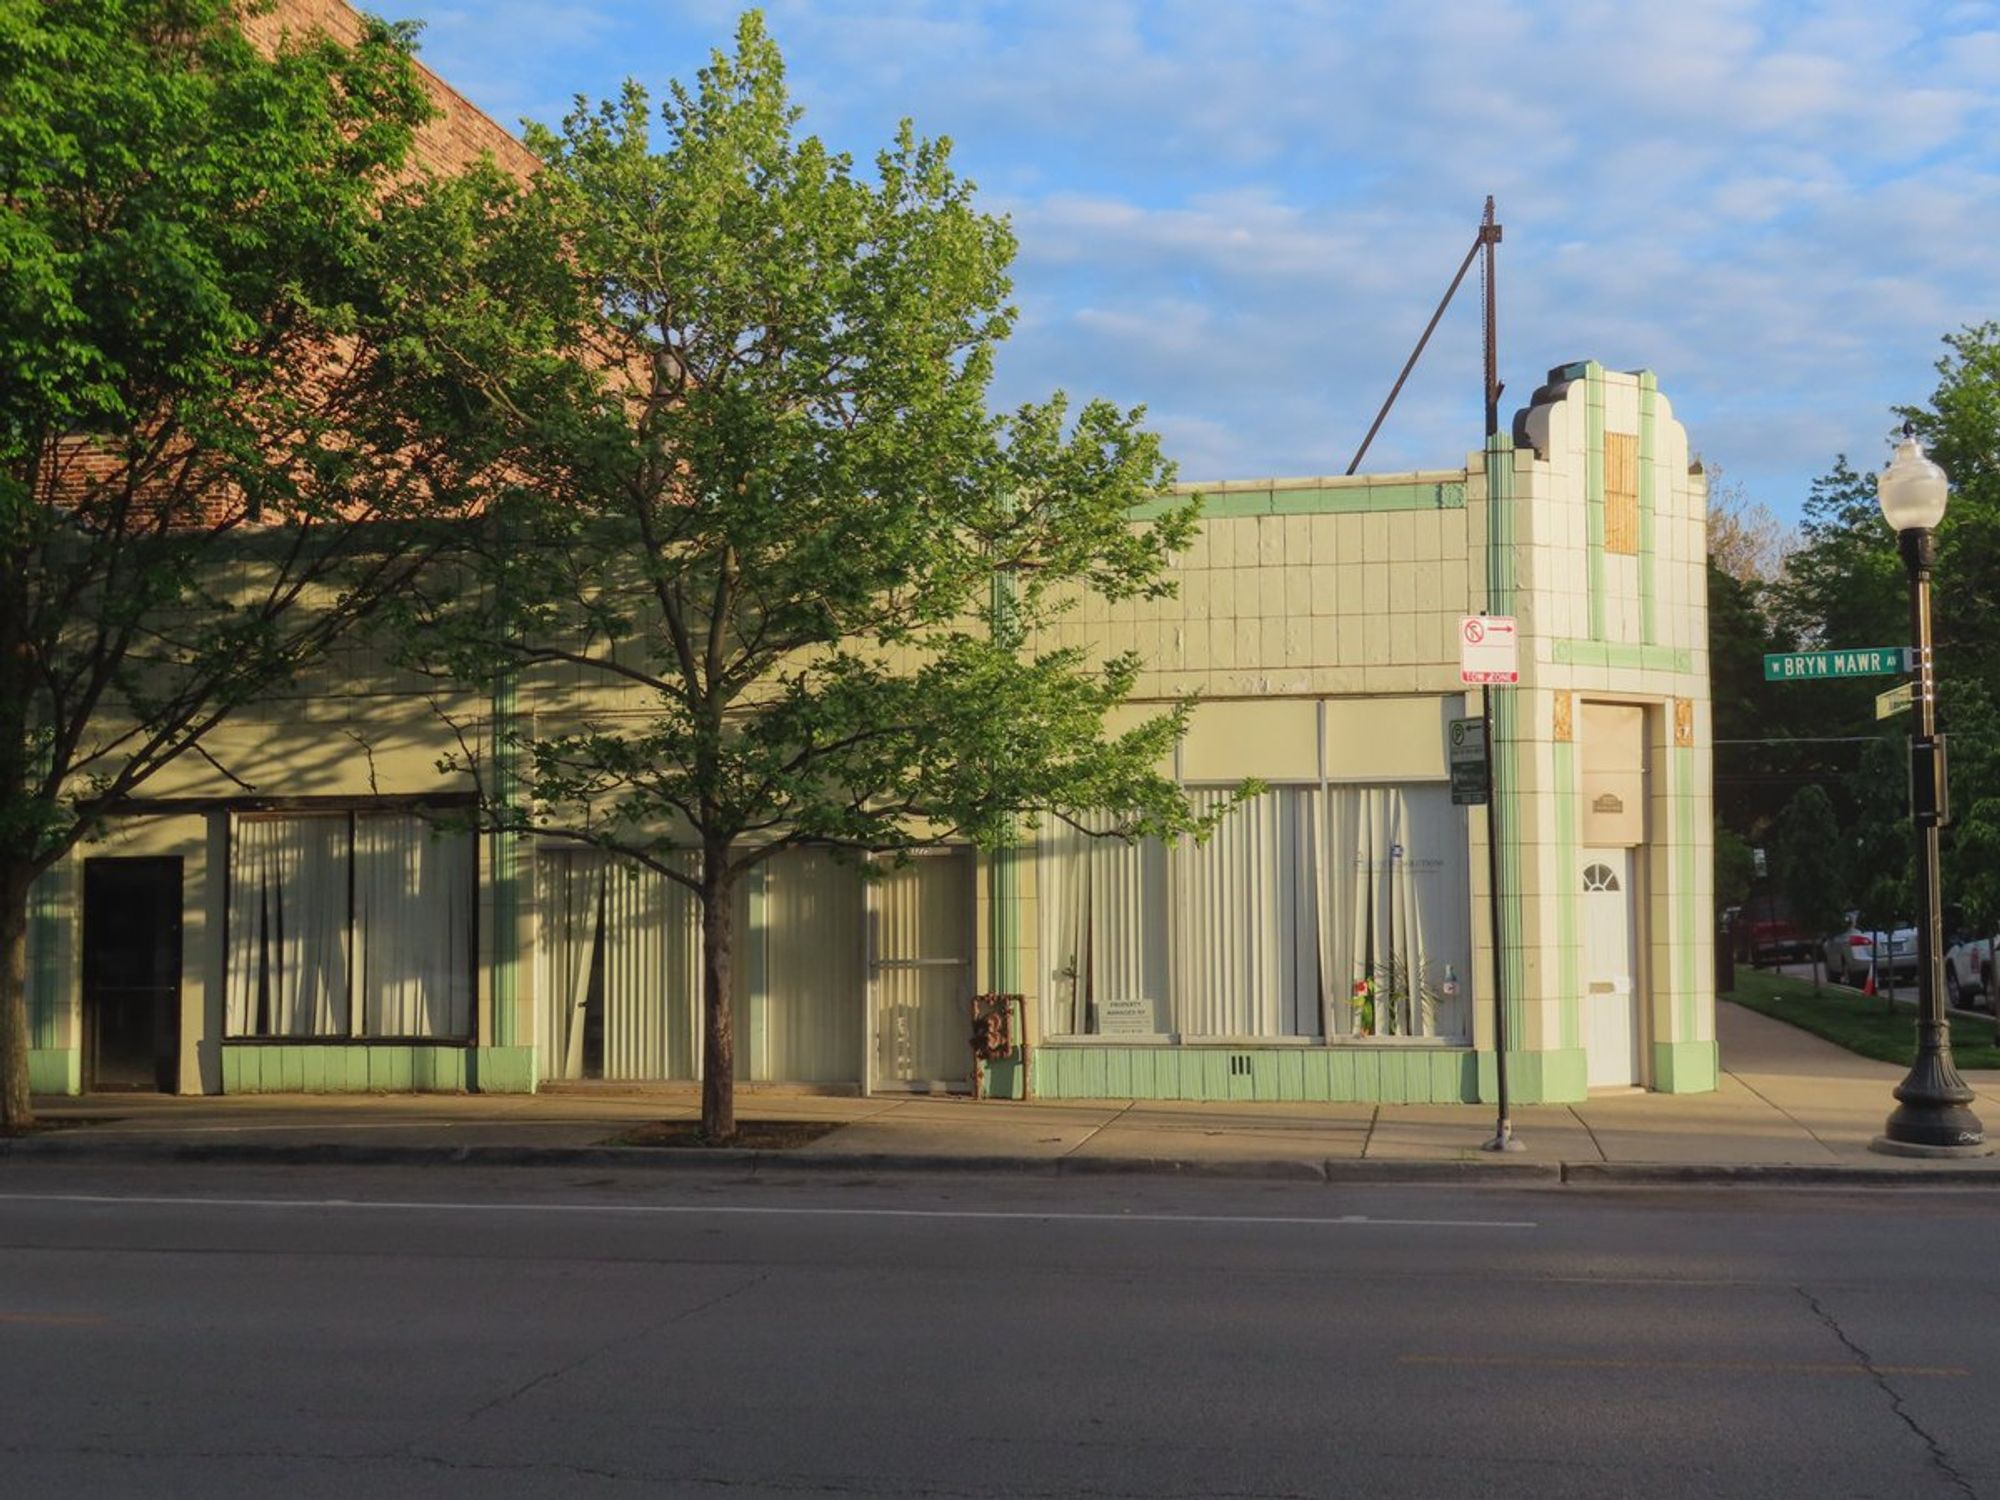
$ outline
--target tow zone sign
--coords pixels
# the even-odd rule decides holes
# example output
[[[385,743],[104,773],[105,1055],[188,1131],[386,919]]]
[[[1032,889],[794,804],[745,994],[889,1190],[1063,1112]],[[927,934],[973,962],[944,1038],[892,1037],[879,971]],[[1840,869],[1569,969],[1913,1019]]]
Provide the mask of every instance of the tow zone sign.
[[[1519,682],[1517,621],[1513,616],[1462,616],[1459,631],[1461,662],[1461,683],[1469,685],[1492,684],[1515,684]]]

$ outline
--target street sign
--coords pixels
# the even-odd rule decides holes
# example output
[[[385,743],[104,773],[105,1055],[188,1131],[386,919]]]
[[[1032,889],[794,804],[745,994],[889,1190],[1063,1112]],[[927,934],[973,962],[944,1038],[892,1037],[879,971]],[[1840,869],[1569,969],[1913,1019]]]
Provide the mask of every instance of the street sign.
[[[1875,647],[1805,652],[1765,654],[1764,659],[1764,678],[1768,681],[1817,680],[1903,673],[1912,670],[1909,647]]]
[[[1514,684],[1519,682],[1517,621],[1512,616],[1462,616],[1460,625],[1461,679],[1462,684]]]
[[[1448,720],[1447,755],[1450,774],[1452,803],[1456,805],[1486,805],[1490,796],[1490,782],[1484,718],[1475,716]]]
[[[1905,682],[1895,687],[1877,695],[1875,699],[1875,715],[1878,720],[1890,718],[1897,713],[1912,708],[1915,686],[1915,682]]]

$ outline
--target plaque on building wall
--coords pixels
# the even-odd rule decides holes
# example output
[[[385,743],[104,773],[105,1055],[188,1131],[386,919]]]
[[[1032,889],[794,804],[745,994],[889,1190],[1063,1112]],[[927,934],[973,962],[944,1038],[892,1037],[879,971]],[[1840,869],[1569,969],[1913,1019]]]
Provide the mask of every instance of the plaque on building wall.
[[[1596,771],[1583,774],[1583,798],[1582,841],[1587,845],[1603,847],[1634,846],[1644,842],[1644,785],[1642,773],[1637,771]]]

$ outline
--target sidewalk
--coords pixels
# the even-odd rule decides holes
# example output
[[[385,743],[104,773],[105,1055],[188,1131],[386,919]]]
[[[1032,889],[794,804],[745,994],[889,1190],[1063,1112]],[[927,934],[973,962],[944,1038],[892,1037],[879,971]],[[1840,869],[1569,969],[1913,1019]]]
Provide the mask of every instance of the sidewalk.
[[[835,1121],[840,1127],[809,1146],[782,1153],[615,1147],[603,1143],[641,1121],[696,1118],[700,1103],[693,1090],[623,1092],[596,1088],[540,1095],[261,1095],[195,1098],[126,1095],[41,1101],[44,1118],[102,1121],[0,1145],[0,1155],[49,1161],[211,1160],[620,1164],[703,1170],[926,1169],[1060,1173],[1144,1172],[1370,1181],[1464,1180],[1634,1182],[2000,1183],[2000,1156],[1940,1161],[1886,1157],[1865,1149],[1882,1127],[1901,1068],[1857,1057],[1792,1027],[1724,1002],[1717,1006],[1724,1074],[1717,1092],[1687,1097],[1621,1091],[1569,1106],[1528,1106],[1515,1111],[1515,1131],[1529,1149],[1504,1158],[1478,1149],[1494,1132],[1491,1106],[1080,1101],[980,1102],[955,1097],[841,1098],[744,1091],[738,1097],[739,1117]],[[1967,1074],[1991,1137],[2000,1139],[2000,1073]]]

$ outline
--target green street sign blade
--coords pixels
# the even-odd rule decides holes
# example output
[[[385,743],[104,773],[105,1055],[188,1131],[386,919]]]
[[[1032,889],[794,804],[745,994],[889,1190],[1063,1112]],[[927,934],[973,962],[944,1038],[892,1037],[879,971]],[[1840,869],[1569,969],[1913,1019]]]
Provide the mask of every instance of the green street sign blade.
[[[1766,654],[1763,659],[1765,681],[1804,681],[1900,674],[1911,670],[1909,647],[1869,647],[1805,652]]]

